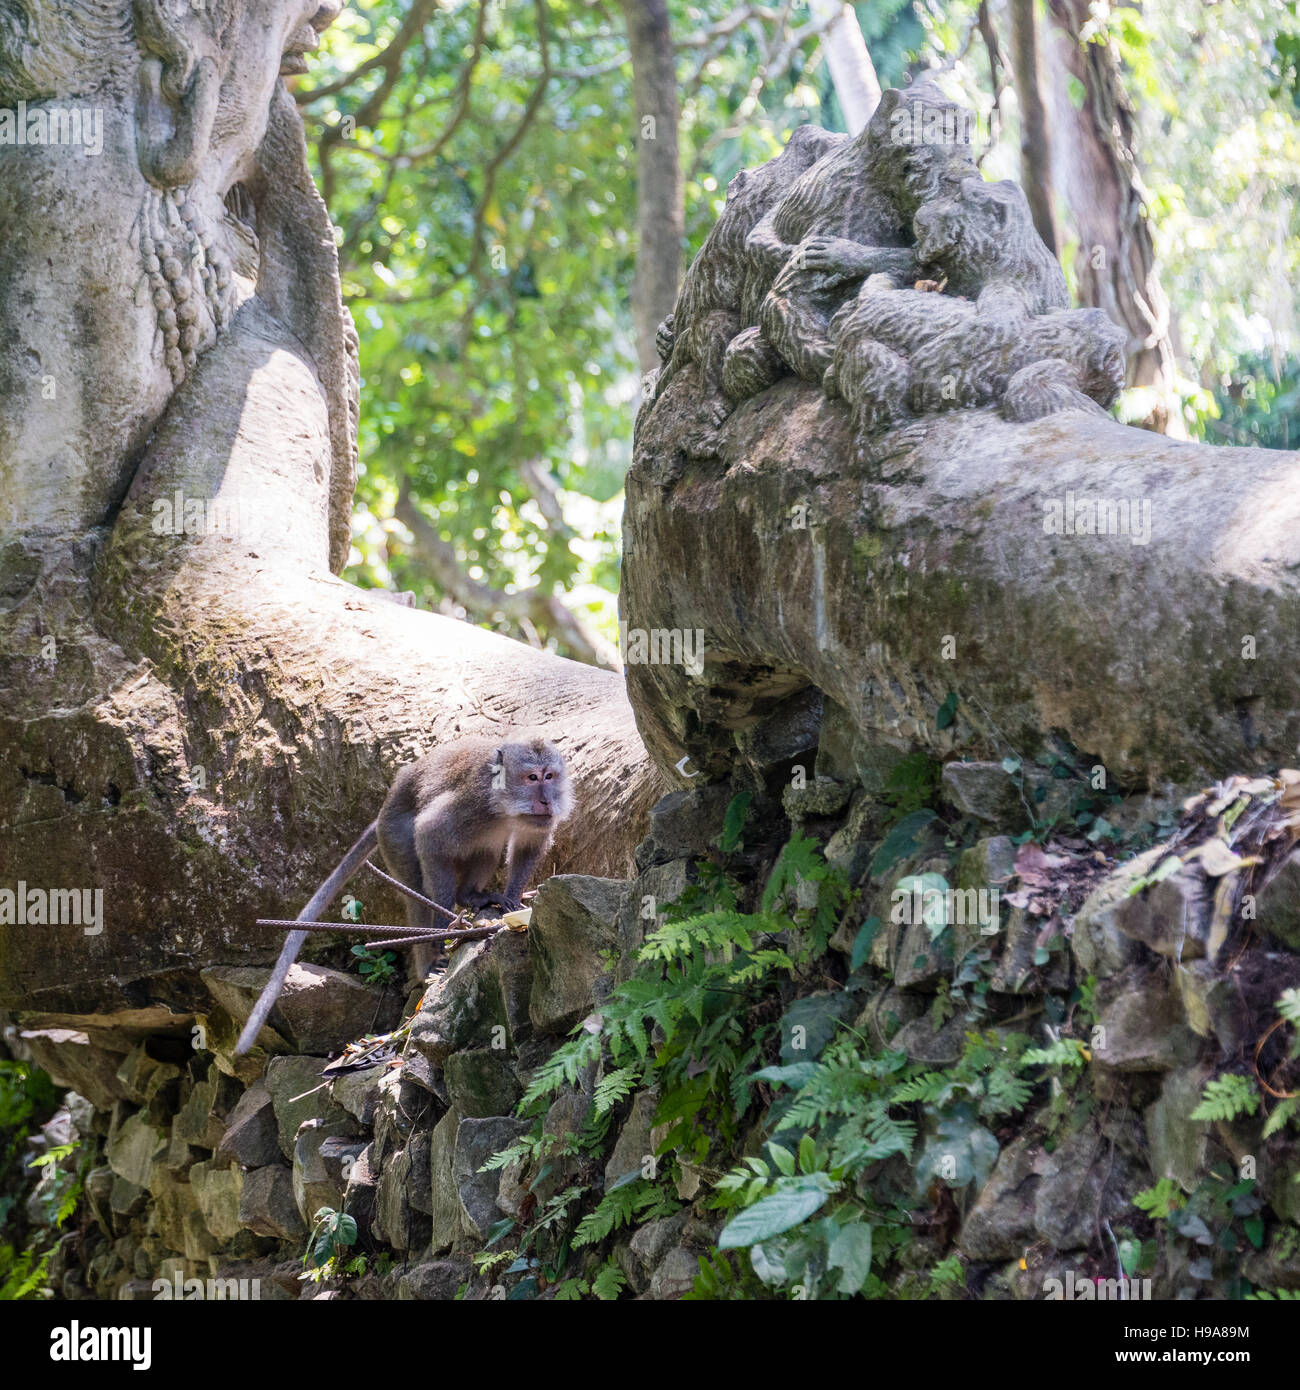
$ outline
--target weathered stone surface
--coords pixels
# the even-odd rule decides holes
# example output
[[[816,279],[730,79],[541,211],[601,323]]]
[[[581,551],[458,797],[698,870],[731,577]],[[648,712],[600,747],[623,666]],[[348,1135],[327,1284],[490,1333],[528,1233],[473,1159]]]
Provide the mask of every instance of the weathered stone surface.
[[[463,1118],[480,1118],[512,1114],[523,1092],[504,1050],[488,1049],[463,1050],[450,1055],[444,1065],[444,1077],[450,1103]]]
[[[675,1247],[667,1253],[651,1275],[648,1293],[649,1298],[655,1300],[678,1299],[692,1289],[695,1278],[699,1271],[699,1256],[683,1247]]]
[[[342,1210],[357,1221],[359,1230],[367,1233],[371,1232],[376,1210],[379,1176],[373,1155],[373,1146],[369,1145],[360,1152],[348,1170],[347,1183]]]
[[[1300,951],[1300,856],[1293,853],[1280,870],[1263,888],[1257,896],[1255,923],[1260,930],[1292,951]]]
[[[1072,920],[1071,949],[1083,974],[1113,975],[1144,958],[1144,946],[1120,927],[1121,915],[1129,912],[1129,887],[1148,871],[1161,851],[1158,847],[1132,859],[1110,875],[1090,894]]]
[[[238,1167],[215,1160],[196,1164],[190,1171],[190,1184],[207,1229],[218,1243],[224,1245],[240,1233],[240,1209],[244,1175]]]
[[[239,1220],[241,1225],[256,1234],[297,1241],[306,1237],[308,1229],[303,1220],[294,1197],[292,1172],[288,1164],[274,1164],[247,1172],[244,1176],[240,1201]]]
[[[1061,785],[1040,768],[1023,766],[1017,774],[1009,774],[1000,762],[952,761],[944,765],[941,776],[942,787],[946,798],[957,810],[978,820],[1013,831],[1025,829],[1036,819],[1041,819],[1058,809],[1063,797],[1060,793],[1054,798],[1047,794],[1041,802],[1035,797],[1039,787],[1049,794]]]
[[[298,962],[291,967],[268,1023],[271,1029],[299,1052],[321,1054],[338,1052],[350,1042],[376,1028],[376,1017],[384,1002],[382,993],[355,976],[314,964]],[[213,996],[242,1028],[271,971],[258,967],[212,967],[200,973]]]
[[[148,1187],[155,1158],[163,1147],[164,1137],[160,1130],[149,1122],[145,1112],[137,1111],[123,1116],[120,1123],[115,1123],[104,1149],[108,1164],[116,1174],[139,1187]]]
[[[331,1124],[317,1119],[309,1119],[300,1126],[295,1140],[292,1166],[294,1195],[303,1218],[310,1227],[317,1210],[324,1206],[337,1210],[342,1207],[348,1172],[367,1144],[357,1136],[350,1117],[345,1121]]]
[[[213,1074],[209,1079],[197,1082],[177,1114],[172,1127],[172,1137],[199,1148],[213,1151],[220,1146],[225,1130],[225,1124],[216,1111],[219,1079]]]
[[[969,1027],[963,1016],[953,1017],[937,1030],[929,1016],[925,1014],[899,1028],[888,1044],[891,1050],[905,1052],[911,1061],[944,1066],[953,1065],[960,1057],[965,1045],[965,1034]]]
[[[620,1178],[629,1173],[642,1171],[645,1160],[654,1153],[650,1137],[654,1112],[658,1102],[658,1090],[639,1091],[633,1100],[628,1116],[623,1122],[604,1172],[604,1184],[607,1192]]]
[[[441,1067],[452,1051],[476,1044],[491,1045],[493,1026],[505,1026],[507,1022],[495,975],[488,958],[488,942],[473,942],[456,950],[446,971],[426,995],[424,1004],[413,1020],[407,1048],[420,1052],[433,1066]]]
[[[218,1157],[234,1161],[246,1168],[261,1167],[274,1162],[282,1155],[273,1099],[264,1081],[259,1080],[243,1094],[230,1114],[217,1151]]]
[[[1141,1180],[1141,1171],[1090,1124],[1064,1138],[1052,1153],[1047,1153],[1038,1140],[1023,1135],[1001,1151],[988,1180],[965,1219],[958,1244],[967,1258],[983,1260],[1019,1258],[1026,1247],[1041,1239],[1058,1250],[1083,1249],[1091,1243],[1097,1218],[1114,1221],[1129,1210],[1134,1183]]]
[[[139,1042],[122,1060],[117,1071],[117,1076],[127,1094],[128,1098],[137,1104],[146,1105],[163,1089],[180,1081],[181,1068],[174,1063],[160,1061],[149,1055],[145,1042]]]
[[[1064,989],[1069,979],[1070,961],[1063,933],[1055,929],[1044,945],[1051,953],[1045,966],[1036,966],[1034,957],[1038,948],[1040,932],[1047,924],[1044,918],[1032,916],[1022,908],[1012,908],[997,966],[990,981],[990,988],[995,991],[1012,994],[1040,994]]]
[[[451,1260],[438,1260],[414,1266],[401,1273],[397,1280],[395,1297],[399,1300],[455,1301],[458,1289],[469,1281],[473,1274],[473,1266],[469,1261]]]
[[[1104,1069],[1124,1072],[1167,1071],[1191,1061],[1200,1049],[1195,1036],[1185,1022],[1177,989],[1172,982],[1167,965],[1150,967],[1134,966],[1104,982],[1099,990],[1098,1029],[1092,1050],[1094,1064]]]
[[[456,1111],[450,1110],[438,1123],[431,1135],[430,1158],[431,1205],[432,1211],[431,1250],[435,1254],[450,1250],[461,1234],[460,1206],[454,1167],[457,1132],[460,1121]]]
[[[383,1065],[360,1071],[346,1073],[332,1081],[332,1096],[338,1104],[362,1125],[369,1125],[373,1123],[379,1096],[379,1084],[385,1070]]]
[[[902,1028],[926,1012],[927,1002],[923,996],[903,990],[891,985],[869,998],[853,1022],[854,1030],[866,1033],[876,1047],[892,1045],[892,1040]]]
[[[355,1122],[330,1097],[328,1084],[322,1082],[322,1072],[326,1062],[324,1058],[290,1056],[271,1058],[266,1071],[266,1087],[271,1097],[276,1120],[280,1151],[286,1159],[292,1159],[294,1142],[300,1125],[311,1117],[355,1127]]]
[[[500,1175],[496,1171],[480,1172],[481,1166],[497,1152],[512,1144],[531,1128],[531,1122],[504,1117],[478,1119],[464,1118],[457,1127],[452,1169],[464,1232],[472,1239],[481,1240],[489,1229],[503,1214],[497,1202]]]
[[[1192,1121],[1189,1116],[1199,1103],[1206,1083],[1213,1074],[1213,1067],[1195,1066],[1170,1071],[1163,1078],[1159,1098],[1146,1109],[1144,1117],[1149,1146],[1151,1170],[1155,1179],[1168,1178],[1174,1180],[1187,1192],[1195,1190],[1204,1175],[1210,1128],[1204,1121]]]
[[[56,1027],[40,1029],[25,1029],[19,1033],[20,1041],[36,1064],[51,1075],[57,1084],[71,1087],[91,1101],[98,1109],[109,1110],[117,1099],[128,1099],[126,1089],[116,1074],[129,1045],[113,1035],[95,1034],[79,1029]]]
[[[715,842],[721,833],[726,809],[734,793],[724,782],[671,792],[657,800],[650,812],[649,837],[637,848],[637,862],[643,869],[655,864],[664,864],[673,860],[699,855],[703,846]]]
[[[618,1247],[616,1253],[619,1264],[634,1292],[642,1293],[649,1287],[650,1276],[672,1248],[677,1245],[690,1214],[687,1208],[678,1212],[637,1227],[627,1245]]]
[[[612,966],[608,959],[618,948],[617,917],[628,886],[625,881],[567,875],[549,879],[538,892],[528,936],[534,971],[528,1011],[533,1025],[540,1033],[565,1033],[590,1012],[607,993],[612,983]]]

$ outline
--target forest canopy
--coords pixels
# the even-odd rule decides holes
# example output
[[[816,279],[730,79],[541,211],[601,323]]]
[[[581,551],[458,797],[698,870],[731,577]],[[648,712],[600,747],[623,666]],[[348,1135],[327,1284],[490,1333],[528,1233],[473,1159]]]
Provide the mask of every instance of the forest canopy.
[[[668,27],[629,45],[629,13],[660,8],[573,0],[355,0],[326,35],[323,52],[294,87],[339,246],[345,298],[361,335],[361,463],[349,576],[361,584],[413,591],[416,601],[589,661],[614,666],[621,487],[641,381],[633,293],[639,245],[681,245],[683,268],[716,218],[733,174],[771,158],[798,124],[848,129],[829,61],[832,44],[822,4],[668,3]],[[1294,447],[1300,427],[1300,370],[1294,355],[1300,81],[1300,27],[1295,2],[1160,0],[1139,7],[1052,0],[1037,16],[1037,72],[1021,59],[1027,10],[1021,0],[873,0],[853,6],[880,85],[903,85],[927,71],[977,112],[976,140],[985,177],[1020,179],[1080,301],[1137,323],[1119,418],[1214,442]],[[647,160],[645,175],[657,237],[638,226],[638,154],[671,132],[646,130],[633,68],[649,69],[657,44],[674,77],[678,185]],[[1090,189],[1083,174],[1110,126],[1115,190]],[[1107,285],[1106,244],[1112,237],[1141,263]]]

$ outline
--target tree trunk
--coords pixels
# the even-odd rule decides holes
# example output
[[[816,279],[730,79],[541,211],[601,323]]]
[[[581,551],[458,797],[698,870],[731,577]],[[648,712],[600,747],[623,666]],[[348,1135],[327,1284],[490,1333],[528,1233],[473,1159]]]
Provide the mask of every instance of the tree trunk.
[[[1042,76],[1037,30],[1036,0],[1009,0],[1012,34],[1011,56],[1020,116],[1021,180],[1038,233],[1054,257],[1060,258],[1061,242],[1054,207],[1050,129]]]
[[[1091,14],[1086,0],[1049,0],[1055,52],[1053,97],[1066,195],[1079,242],[1075,277],[1081,302],[1101,309],[1128,331],[1128,385],[1150,391],[1150,411],[1138,423],[1147,428],[1185,438],[1174,387],[1175,355],[1170,309],[1159,279],[1143,184],[1135,156],[1133,115],[1122,88],[1118,58],[1108,43],[1083,41],[1080,35]],[[1070,76],[1081,85],[1083,96],[1077,107],[1067,88]]]
[[[835,91],[849,134],[856,135],[865,127],[880,100],[881,88],[855,10],[841,0],[809,0],[809,11],[814,22],[827,22],[822,43]]]
[[[634,119],[637,143],[637,251],[633,306],[638,358],[642,372],[652,371],[660,362],[655,344],[658,325],[673,312],[681,275],[684,237],[684,195],[678,148],[678,110],[675,59],[666,0],[622,0],[634,75]]]
[[[335,576],[347,559],[357,428],[356,334],[342,305],[331,221],[311,181],[299,115],[276,75],[310,40],[293,15],[234,0],[217,41],[201,8],[163,16],[145,0],[136,5],[138,75],[95,66],[130,63],[130,42],[90,58],[68,7],[40,3],[39,49],[0,48],[0,108],[21,99],[90,97],[113,108],[105,124],[132,137],[106,143],[101,159],[30,159],[26,150],[0,147],[0,320],[0,907],[0,1007],[86,1013],[207,1008],[202,968],[273,960],[284,937],[255,920],[293,917],[376,813],[398,766],[457,734],[533,727],[556,738],[572,768],[578,806],[541,870],[624,876],[660,783],[637,736],[622,677],[354,588]],[[361,883],[369,921],[402,920],[393,890]],[[222,196],[229,169],[243,171],[238,199]],[[177,70],[157,73],[159,53]]]

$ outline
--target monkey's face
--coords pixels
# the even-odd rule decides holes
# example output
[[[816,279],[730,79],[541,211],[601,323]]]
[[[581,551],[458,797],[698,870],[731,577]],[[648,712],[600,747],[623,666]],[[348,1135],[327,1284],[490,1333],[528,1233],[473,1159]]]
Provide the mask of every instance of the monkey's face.
[[[549,742],[540,740],[534,743],[504,745],[500,751],[504,784],[500,807],[505,814],[521,818],[541,828],[560,824],[572,811],[573,798],[566,765],[557,748]]]

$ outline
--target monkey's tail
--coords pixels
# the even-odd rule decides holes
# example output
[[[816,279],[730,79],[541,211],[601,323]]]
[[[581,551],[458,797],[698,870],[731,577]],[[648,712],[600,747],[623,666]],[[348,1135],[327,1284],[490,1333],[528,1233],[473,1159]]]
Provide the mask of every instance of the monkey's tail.
[[[253,1045],[281,991],[288,973],[308,933],[302,931],[290,931],[270,977],[264,987],[241,1033],[233,1054],[237,1056],[246,1054]],[[320,887],[296,919],[308,921],[317,920],[335,896],[377,847],[377,819],[369,825],[326,881]]]

